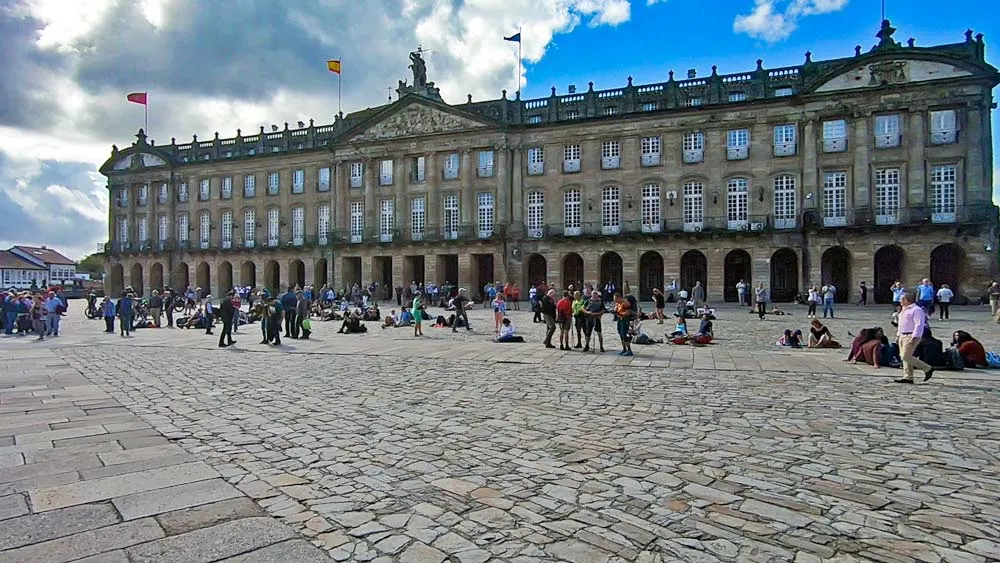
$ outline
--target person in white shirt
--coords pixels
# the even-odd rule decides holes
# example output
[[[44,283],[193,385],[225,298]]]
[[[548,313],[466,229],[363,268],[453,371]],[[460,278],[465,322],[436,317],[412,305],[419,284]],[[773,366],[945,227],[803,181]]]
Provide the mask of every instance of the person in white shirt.
[[[499,333],[496,337],[496,341],[501,343],[516,342],[524,342],[524,338],[520,336],[516,335],[516,329],[509,319],[511,318],[504,317],[500,326]]]
[[[749,286],[743,279],[740,279],[736,286],[740,306],[749,306],[748,294]]]
[[[936,294],[939,306],[939,319],[944,320],[949,319],[949,310],[951,301],[954,297],[954,293],[947,284],[942,284]]]

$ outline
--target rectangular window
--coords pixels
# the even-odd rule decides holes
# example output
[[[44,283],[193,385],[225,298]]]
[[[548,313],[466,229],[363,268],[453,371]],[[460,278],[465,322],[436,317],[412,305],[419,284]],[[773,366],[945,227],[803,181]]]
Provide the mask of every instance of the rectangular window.
[[[411,232],[411,240],[416,241],[423,240],[426,226],[426,199],[423,197],[416,197],[411,200],[411,216],[410,220]]]
[[[243,191],[244,198],[251,198],[255,197],[255,175],[246,175],[244,178],[244,193]]]
[[[735,178],[728,181],[727,190],[727,226],[729,230],[745,230],[749,227],[748,204],[749,181],[744,178]]]
[[[702,182],[686,182],[683,187],[683,228],[685,232],[701,232],[704,222],[704,190]]]
[[[620,188],[613,186],[607,186],[602,189],[602,234],[619,234],[621,230],[621,217],[620,194]]]
[[[381,242],[391,242],[393,239],[394,223],[394,201],[390,199],[380,200],[379,229],[379,238]]]
[[[581,169],[581,146],[578,144],[564,145],[564,153],[563,172],[566,173],[579,172]]]
[[[221,199],[232,199],[232,176],[227,176],[222,178],[222,181],[220,191],[220,195]]]
[[[224,211],[221,216],[221,237],[222,247],[227,249],[232,248],[233,232],[233,215],[231,211]]]
[[[158,201],[160,204],[164,204],[168,202],[169,194],[168,190],[168,186],[165,182],[159,185],[158,192]]]
[[[268,232],[267,245],[270,247],[277,247],[280,242],[280,211],[276,208],[269,208],[267,212],[267,226]]]
[[[149,194],[149,184],[143,184],[139,186],[138,198],[138,205],[143,206],[147,205]]]
[[[443,170],[443,178],[446,180],[453,180],[458,178],[460,169],[460,155],[457,153],[450,153],[445,158]]]
[[[847,147],[847,133],[846,120],[843,119],[823,121],[823,151],[827,153],[840,152],[846,151]]]
[[[656,166],[662,163],[661,150],[661,140],[659,136],[642,137],[640,141],[641,155],[641,166]]]
[[[528,238],[539,239],[543,237],[544,233],[544,192],[540,191],[533,191],[528,194],[527,203],[527,221],[526,225]]]
[[[685,100],[685,106],[690,107],[697,107],[702,105],[702,100],[697,97],[692,97]]]
[[[178,241],[183,244],[186,244],[189,240],[190,227],[189,222],[189,215],[186,213],[182,213],[178,215],[177,220]]]
[[[294,207],[292,210],[292,233],[291,233],[293,245],[300,246],[304,244],[305,225],[304,221],[305,211],[303,207]]]
[[[786,174],[775,177],[774,184],[774,225],[775,229],[793,229],[796,227],[797,211],[797,199],[796,180],[794,176]]]
[[[875,117],[875,148],[889,148],[898,147],[901,142],[901,122],[899,113],[889,115],[880,115]]]
[[[956,223],[957,189],[957,166],[953,164],[931,166],[931,184],[932,222],[939,223]]]
[[[703,161],[704,157],[704,134],[700,132],[685,133],[682,139],[682,154],[684,163],[698,163]]]
[[[730,103],[741,102],[746,101],[747,97],[744,92],[730,92],[728,99]]]
[[[570,109],[566,111],[565,118],[568,120],[574,120],[579,118],[579,111],[574,109]]]
[[[361,188],[363,185],[363,163],[359,161],[350,163],[350,188]]]
[[[477,197],[478,203],[477,224],[478,238],[488,238],[493,235],[494,222],[493,194],[489,192],[480,192]]]
[[[662,223],[660,185],[651,183],[643,186],[641,194],[641,226],[642,232],[649,233],[653,233],[660,232]]]
[[[490,150],[479,151],[478,156],[478,167],[477,171],[478,177],[483,178],[492,177],[494,174],[494,151]]]
[[[379,182],[381,186],[388,186],[393,184],[393,169],[394,163],[392,159],[385,159],[380,162],[379,177]]]
[[[792,156],[796,154],[797,129],[795,124],[782,124],[774,127],[773,131],[774,135],[774,145],[773,150],[776,157]]]
[[[200,214],[199,229],[199,241],[201,249],[206,249],[210,247],[211,233],[211,219],[209,211],[205,211]]]
[[[317,190],[320,192],[326,192],[331,190],[331,168],[327,167],[323,167],[318,169],[317,178]]]
[[[875,170],[875,214],[876,224],[883,225],[899,224],[900,190],[900,170],[896,168],[888,168]]]
[[[793,88],[789,87],[780,87],[775,89],[775,97],[785,97],[790,96],[794,94]]]
[[[293,171],[292,182],[292,193],[299,194],[304,193],[304,187],[305,171],[300,169]]]
[[[148,231],[147,216],[141,216],[137,218],[137,238],[140,244],[143,244],[149,241],[148,235]]]
[[[210,179],[201,179],[199,186],[199,201],[208,201],[210,197]]]
[[[579,236],[582,232],[582,208],[581,193],[579,189],[569,189],[564,192],[564,236]]]
[[[607,106],[603,108],[603,115],[606,116],[612,116],[617,115],[617,107],[615,106]]]
[[[161,243],[166,242],[169,238],[169,219],[167,215],[159,215],[158,220],[158,239]]]
[[[178,202],[184,203],[188,201],[189,197],[188,187],[187,183],[180,183],[178,190]]]
[[[659,108],[656,102],[645,102],[641,104],[640,109],[644,112],[655,111]]]
[[[255,247],[256,221],[255,209],[249,208],[244,210],[244,221],[243,226],[244,230],[243,234],[244,240],[244,247],[251,248]]]
[[[533,115],[528,117],[528,124],[538,124],[542,123],[542,117],[539,115]]]
[[[602,169],[618,169],[621,165],[621,155],[620,142],[617,140],[602,141]]]
[[[362,242],[364,229],[364,203],[361,201],[352,201],[350,205],[350,243],[358,243]]]
[[[939,110],[930,112],[930,122],[931,144],[936,145],[957,143],[958,123],[956,110],[948,109],[950,110]]]
[[[742,160],[748,158],[749,148],[749,129],[738,129],[727,131],[727,160]]]
[[[126,217],[122,217],[118,219],[118,241],[120,245],[120,248],[124,249],[128,248],[129,235],[128,222]]]
[[[279,172],[272,172],[268,174],[268,195],[273,196],[279,194],[280,188],[280,177]]]
[[[425,170],[426,157],[422,156],[412,158],[411,163],[411,181],[414,183],[424,183],[426,179]]]
[[[823,226],[843,226],[847,225],[846,206],[847,173],[843,171],[824,172],[823,183]]]
[[[442,219],[443,223],[443,230],[445,239],[450,240],[454,240],[458,238],[459,222],[459,196],[455,194],[444,195],[443,206],[444,215]]]
[[[544,174],[544,149],[541,147],[528,148],[527,155],[527,171],[528,175],[540,175]]]
[[[331,208],[329,204],[322,204],[317,207],[317,240],[319,245],[327,245],[329,242],[329,238],[331,219]]]

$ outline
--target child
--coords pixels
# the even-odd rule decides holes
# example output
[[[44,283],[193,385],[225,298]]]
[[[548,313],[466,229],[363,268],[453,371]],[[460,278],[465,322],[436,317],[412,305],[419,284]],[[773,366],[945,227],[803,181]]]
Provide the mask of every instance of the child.
[[[492,304],[495,318],[495,334],[498,335],[501,333],[501,326],[504,319],[505,321],[506,311],[506,303],[503,293],[497,292]]]
[[[496,341],[499,343],[518,342],[516,343],[524,342],[524,338],[515,334],[516,330],[509,318],[503,318],[500,326],[498,335],[496,337]]]
[[[686,322],[686,317],[679,315],[675,315],[675,330],[666,336],[672,339],[679,338],[686,338],[688,334]]]

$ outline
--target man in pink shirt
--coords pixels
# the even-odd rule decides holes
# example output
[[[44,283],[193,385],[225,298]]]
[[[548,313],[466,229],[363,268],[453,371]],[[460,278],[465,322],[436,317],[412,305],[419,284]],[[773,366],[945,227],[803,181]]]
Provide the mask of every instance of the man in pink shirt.
[[[898,318],[897,339],[899,345],[904,374],[902,378],[893,380],[897,383],[914,384],[914,368],[924,372],[924,381],[928,381],[933,376],[934,368],[914,356],[916,349],[927,326],[927,318],[925,310],[915,304],[915,296],[913,292],[905,292],[900,299],[901,311]]]

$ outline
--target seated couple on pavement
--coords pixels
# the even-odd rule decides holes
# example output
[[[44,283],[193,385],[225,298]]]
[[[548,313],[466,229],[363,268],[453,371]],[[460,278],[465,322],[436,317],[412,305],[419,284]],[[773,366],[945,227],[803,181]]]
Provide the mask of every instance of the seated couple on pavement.
[[[338,333],[348,334],[361,333],[367,332],[367,328],[362,321],[363,317],[361,310],[357,307],[345,318],[341,327],[338,331]]]
[[[693,334],[688,333],[686,317],[680,314],[675,315],[675,330],[666,335],[671,343],[681,345],[689,343],[698,346],[710,344],[714,336],[713,325],[712,320],[713,316],[710,312],[706,311],[701,316],[700,324],[697,332]]]
[[[395,310],[391,310],[391,315],[386,317],[383,322],[382,328],[401,327],[408,327],[413,325],[413,316],[408,307],[403,306],[398,314]]]

